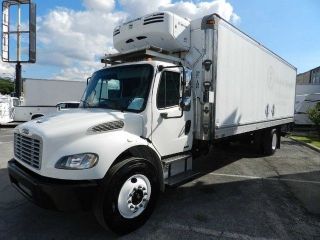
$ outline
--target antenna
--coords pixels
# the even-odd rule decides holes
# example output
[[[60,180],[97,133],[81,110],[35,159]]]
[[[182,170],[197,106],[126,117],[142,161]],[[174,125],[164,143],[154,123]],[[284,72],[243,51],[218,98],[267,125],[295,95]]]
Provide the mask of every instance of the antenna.
[[[9,63],[16,63],[16,74],[15,85],[16,97],[20,98],[21,94],[22,83],[21,70],[21,63],[36,63],[36,4],[31,2],[33,0],[3,0],[2,5],[2,61]]]

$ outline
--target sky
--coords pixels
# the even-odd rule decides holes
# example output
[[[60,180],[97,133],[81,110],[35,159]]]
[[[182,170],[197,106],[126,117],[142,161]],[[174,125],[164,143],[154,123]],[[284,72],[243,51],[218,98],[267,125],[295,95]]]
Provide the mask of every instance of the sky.
[[[114,27],[129,19],[156,11],[163,10],[168,10],[183,16],[193,19],[215,12],[292,64],[297,67],[299,73],[307,71],[320,65],[320,1],[316,0],[192,0],[185,1],[165,0],[40,0],[33,0],[37,5],[37,62],[33,64],[23,64],[23,77],[53,79],[71,79],[84,80],[96,70],[104,66],[100,62],[100,58],[106,53],[110,53],[115,51],[112,46],[112,33]],[[0,76],[14,76],[14,66],[7,63],[0,62]]]

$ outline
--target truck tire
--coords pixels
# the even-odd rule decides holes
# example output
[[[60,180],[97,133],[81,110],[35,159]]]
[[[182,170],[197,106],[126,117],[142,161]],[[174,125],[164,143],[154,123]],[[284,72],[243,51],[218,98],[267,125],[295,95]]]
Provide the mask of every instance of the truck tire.
[[[279,146],[278,141],[279,141],[278,132],[276,129],[271,129],[273,130],[266,130],[264,134],[263,149],[263,153],[268,156],[273,155],[276,151],[277,147]]]
[[[259,155],[264,153],[264,144],[263,146],[264,140],[264,136],[263,132],[259,131],[258,131],[254,133],[253,143],[256,153],[259,154]]]
[[[113,167],[110,172],[111,173],[107,179],[106,183],[101,186],[101,189],[98,194],[96,203],[94,207],[94,212],[99,223],[105,228],[109,227],[114,232],[121,235],[134,231],[145,223],[151,215],[154,209],[160,190],[160,186],[156,171],[150,163],[143,159],[135,158],[131,158],[127,163],[120,168],[117,165],[121,164],[121,162]]]

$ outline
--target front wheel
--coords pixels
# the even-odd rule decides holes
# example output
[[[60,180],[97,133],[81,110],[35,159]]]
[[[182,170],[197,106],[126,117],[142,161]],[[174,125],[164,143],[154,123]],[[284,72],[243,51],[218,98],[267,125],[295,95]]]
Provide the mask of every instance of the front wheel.
[[[113,169],[117,169],[117,165],[113,167],[109,182],[103,186],[98,197],[97,203],[95,207],[95,214],[100,224],[105,227],[109,227],[113,231],[119,234],[125,234],[135,230],[144,224],[151,215],[155,207],[156,201],[158,197],[160,188],[156,172],[153,166],[143,159],[132,159],[118,170],[112,171]]]

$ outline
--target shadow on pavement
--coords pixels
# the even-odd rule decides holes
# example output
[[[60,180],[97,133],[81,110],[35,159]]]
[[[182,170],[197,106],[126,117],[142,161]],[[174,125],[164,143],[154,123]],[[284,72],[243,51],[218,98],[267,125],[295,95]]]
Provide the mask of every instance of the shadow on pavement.
[[[226,147],[216,147],[212,148],[208,154],[194,161],[194,169],[203,173],[204,174],[211,172],[224,167],[237,161],[244,158],[258,158],[263,156],[261,154],[257,154],[255,149],[252,144],[246,144],[232,143]]]
[[[259,179],[251,179],[235,178],[231,176],[204,175],[200,178],[174,189],[169,189],[160,197],[157,208],[149,221],[141,228],[135,232],[123,237],[125,239],[204,239],[212,238],[237,239],[263,238],[300,239],[314,239],[320,236],[320,171],[311,171],[301,173],[278,175],[271,178]],[[101,228],[96,221],[93,215],[89,212],[67,214],[40,209],[27,201],[10,185],[6,169],[0,169],[0,239],[108,239],[117,238],[114,234]],[[218,169],[244,158],[258,158],[254,151],[241,145],[231,146],[232,151],[218,149],[208,155],[198,167],[206,166],[202,173],[207,173]],[[300,181],[287,181],[289,180],[302,180]]]

